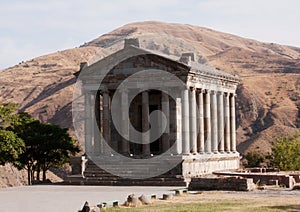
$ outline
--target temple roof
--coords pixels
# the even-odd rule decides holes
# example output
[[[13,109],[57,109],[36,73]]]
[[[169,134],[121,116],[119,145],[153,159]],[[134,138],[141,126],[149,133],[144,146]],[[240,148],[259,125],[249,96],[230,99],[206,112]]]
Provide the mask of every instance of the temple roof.
[[[94,63],[89,65],[89,64],[82,65],[81,69],[76,75],[82,74],[87,75],[97,72],[107,73],[107,71],[112,69],[115,66],[121,62],[132,57],[142,55],[155,55],[168,60],[179,64],[180,65],[185,66],[190,73],[194,73],[201,76],[201,75],[216,78],[223,78],[232,81],[236,82],[240,81],[239,77],[235,75],[230,74],[215,68],[211,66],[206,62],[202,63],[196,62],[194,53],[183,53],[181,57],[176,57],[178,56],[164,54],[164,53],[139,47],[138,40],[137,44],[133,42],[125,42],[124,48],[106,57],[101,59]]]

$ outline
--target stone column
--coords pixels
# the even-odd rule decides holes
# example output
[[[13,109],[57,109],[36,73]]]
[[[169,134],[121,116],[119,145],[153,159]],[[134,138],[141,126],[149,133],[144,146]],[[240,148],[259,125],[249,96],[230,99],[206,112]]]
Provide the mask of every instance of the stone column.
[[[181,97],[177,97],[175,102],[176,106],[176,138],[176,142],[175,151],[173,153],[177,155],[182,153],[182,120],[182,108]]]
[[[162,113],[166,116],[167,122],[166,128],[164,132],[162,132],[162,146],[163,152],[167,151],[170,147],[170,112],[169,95],[163,92],[161,93],[162,97]]]
[[[205,129],[205,140],[206,138],[205,145],[205,152],[209,154],[211,153],[211,118],[210,101],[210,92],[208,89],[205,95],[205,111],[204,115]]]
[[[95,152],[95,130],[96,126],[94,125],[96,125],[95,108],[95,94],[96,93],[92,92],[90,94],[90,103],[91,123],[92,124],[91,127],[91,148],[92,146],[91,151],[91,153],[94,154]]]
[[[95,120],[94,125],[95,123],[94,130],[94,151],[96,155],[99,155],[100,151],[101,153],[100,146],[100,130],[101,126],[100,119],[100,93],[98,90],[95,97],[95,104],[94,108]]]
[[[92,124],[91,107],[91,95],[89,91],[86,91],[85,94],[85,105],[84,103],[85,109],[85,130],[84,128],[85,134],[85,152],[87,155],[91,154],[92,148],[92,136],[91,138],[92,132]]]
[[[218,111],[218,135],[219,151],[222,153],[224,153],[224,97],[223,92],[219,92],[218,95],[218,103],[217,107]]]
[[[230,97],[230,114],[231,130],[230,136],[231,138],[231,148],[232,152],[236,152],[236,125],[235,120],[236,122],[235,117],[235,94],[232,94]]]
[[[108,91],[104,91],[103,94],[103,128],[103,134],[104,142],[105,142],[109,145],[111,145],[110,134],[110,97]],[[104,153],[109,153],[105,151]]]
[[[225,112],[224,119],[225,117],[225,150],[228,154],[231,150],[230,141],[230,112],[229,99],[229,95],[231,95],[227,92],[225,95],[225,104],[224,108]]]
[[[122,136],[121,143],[121,153],[125,155],[129,155],[129,141],[128,143],[129,137],[129,123],[128,116],[125,115],[129,113],[128,93],[129,92],[125,89],[122,89],[121,92],[122,92],[121,95],[121,138]]]
[[[182,107],[182,154],[184,154],[186,155],[190,153],[190,148],[189,141],[190,143],[189,136],[189,98],[189,93],[188,89],[184,89],[186,90],[183,90],[181,95],[182,95],[181,99]]]
[[[189,119],[190,123],[189,122],[190,128],[190,142],[191,152],[192,154],[196,154],[197,152],[197,125],[196,102],[196,92],[195,88],[191,88],[191,90],[189,93],[189,111],[190,115]]]
[[[212,127],[211,125],[212,133],[212,150],[214,153],[218,153],[218,124],[217,117],[218,119],[217,112],[217,101],[216,92],[214,91],[212,91],[212,97],[211,95],[212,100],[211,105],[211,113]]]
[[[149,96],[148,91],[143,91],[142,94],[142,134],[143,132],[142,141],[143,145],[142,148],[142,152],[144,156],[150,156],[150,140],[149,127]],[[148,133],[146,133],[147,131]]]
[[[201,154],[205,153],[204,152],[204,113],[203,96],[203,91],[202,89],[199,93],[198,98],[198,123],[198,128],[199,132],[198,137],[198,152]]]

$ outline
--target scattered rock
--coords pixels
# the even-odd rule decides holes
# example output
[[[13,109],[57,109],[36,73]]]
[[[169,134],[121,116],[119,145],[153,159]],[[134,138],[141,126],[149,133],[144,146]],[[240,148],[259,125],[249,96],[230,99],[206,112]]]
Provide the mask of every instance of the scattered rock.
[[[132,194],[128,196],[127,199],[127,200],[124,205],[128,207],[136,207],[142,205],[141,201],[139,199],[136,195]]]
[[[140,196],[139,199],[142,203],[142,204],[146,204],[147,205],[152,203],[149,197],[144,195],[144,194]]]
[[[81,211],[82,212],[90,212],[90,210],[89,203],[86,201]]]
[[[163,194],[163,200],[169,200],[173,198],[173,194]]]
[[[100,212],[100,208],[96,206],[92,207],[91,206],[90,212]]]
[[[300,190],[300,184],[295,184],[292,189],[293,190]]]

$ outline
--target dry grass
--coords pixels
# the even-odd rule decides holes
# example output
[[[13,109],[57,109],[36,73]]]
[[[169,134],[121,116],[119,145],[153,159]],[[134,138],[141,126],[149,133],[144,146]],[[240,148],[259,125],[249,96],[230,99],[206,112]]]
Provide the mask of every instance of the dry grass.
[[[153,211],[182,211],[180,212],[196,211],[247,211],[251,212],[256,211],[300,211],[300,192],[292,194],[287,193],[283,194],[279,192],[275,193],[257,192],[241,193],[243,192],[203,192],[202,194],[192,195],[190,194],[186,196],[175,197],[173,200],[156,200],[152,205],[139,207],[140,208],[111,208],[107,209],[108,212],[113,211],[146,211],[144,212]]]

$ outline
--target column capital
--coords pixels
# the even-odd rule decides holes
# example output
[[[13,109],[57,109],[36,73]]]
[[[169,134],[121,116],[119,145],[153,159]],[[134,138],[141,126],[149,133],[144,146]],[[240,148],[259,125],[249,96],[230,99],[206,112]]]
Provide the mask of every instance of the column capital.
[[[217,94],[217,91],[213,90],[211,90],[210,93],[214,95]]]
[[[232,94],[229,92],[225,92],[224,95],[226,97],[228,97]]]
[[[205,88],[205,93],[210,94],[212,90],[206,89]]]
[[[201,93],[205,93],[205,90],[201,88],[201,89],[198,90],[199,95]]]
[[[190,87],[189,91],[190,90],[191,91],[195,91],[196,89],[196,87],[192,87],[194,86]]]
[[[224,91],[217,91],[217,94],[222,95],[224,95]]]

